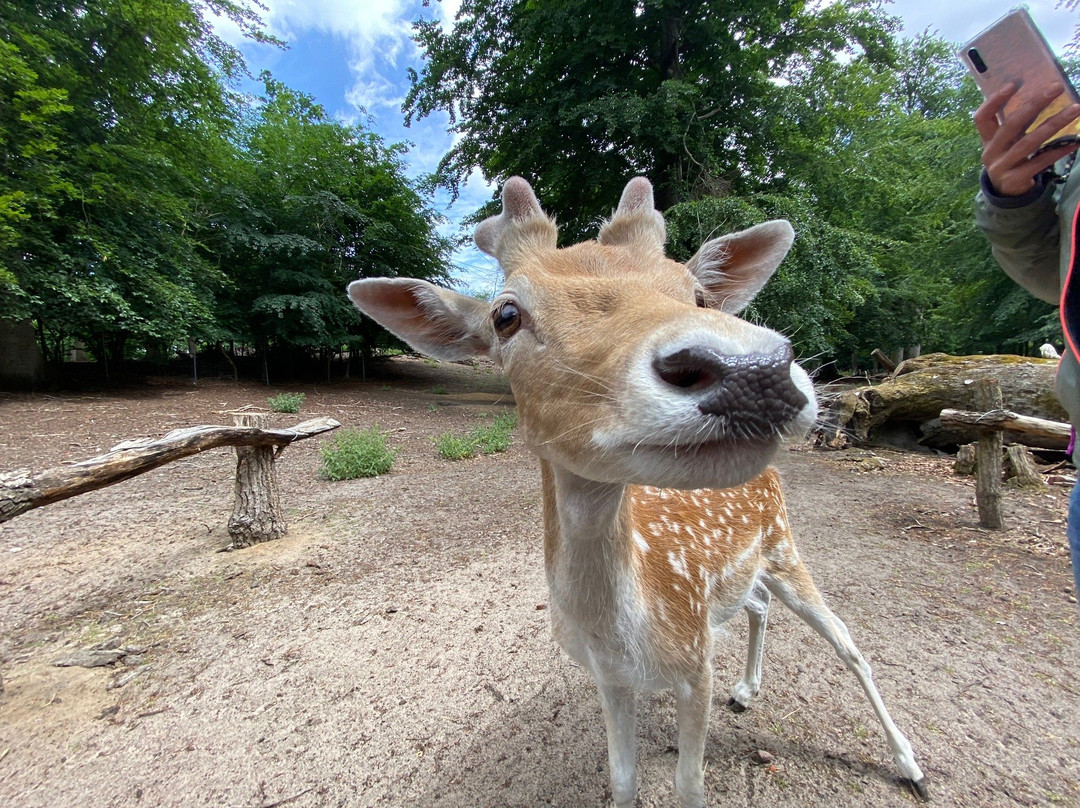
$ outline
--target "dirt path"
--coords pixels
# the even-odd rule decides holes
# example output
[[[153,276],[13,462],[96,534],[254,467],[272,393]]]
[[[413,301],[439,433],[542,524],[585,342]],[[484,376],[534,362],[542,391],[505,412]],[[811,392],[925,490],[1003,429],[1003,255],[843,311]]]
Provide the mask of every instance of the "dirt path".
[[[465,431],[508,404],[503,381],[486,370],[396,359],[378,380],[304,389],[308,396],[300,416],[274,416],[275,426],[327,414],[350,426],[381,425],[402,451],[391,475],[335,484],[317,479],[317,438],[288,448],[279,465],[291,532],[277,543],[221,554],[231,502],[232,452],[212,450],[116,486],[29,513],[0,528],[0,806],[602,806],[608,797],[605,741],[597,699],[589,678],[556,650],[549,633],[540,543],[539,479],[534,462],[517,441],[507,453],[453,464],[437,458],[431,438],[447,430]],[[1062,544],[1065,492],[1008,495],[1009,532],[991,536],[976,529],[971,486],[949,476],[945,461],[890,453],[822,453],[798,447],[780,459],[796,536],[819,585],[870,661],[886,704],[915,747],[938,806],[1080,805],[1080,612],[1068,598],[1069,570]],[[876,721],[856,682],[823,642],[777,604],[770,623],[762,695],[749,712],[735,716],[722,707],[745,657],[745,619],[736,618],[716,657],[716,704],[706,751],[706,782],[711,806],[889,806],[915,803],[901,786]],[[223,420],[222,411],[267,400],[264,386],[203,381],[196,391],[179,383],[123,395],[0,397],[0,469],[38,468],[91,456],[126,438]],[[674,806],[675,718],[672,696],[656,693],[640,705],[640,805]],[[107,668],[55,667],[53,661],[94,645],[116,646],[122,659]],[[772,766],[754,765],[757,749],[774,755]]]

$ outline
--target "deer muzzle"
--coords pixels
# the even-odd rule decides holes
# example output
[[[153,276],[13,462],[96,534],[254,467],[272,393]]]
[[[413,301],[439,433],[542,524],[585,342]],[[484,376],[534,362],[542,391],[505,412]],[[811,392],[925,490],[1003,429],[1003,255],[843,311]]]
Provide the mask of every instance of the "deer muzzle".
[[[781,433],[809,402],[792,378],[793,353],[790,344],[785,342],[771,353],[759,353],[728,355],[706,346],[697,345],[683,348],[653,360],[654,372],[674,392],[695,397],[698,408],[703,414],[716,417],[735,437],[766,437]]]

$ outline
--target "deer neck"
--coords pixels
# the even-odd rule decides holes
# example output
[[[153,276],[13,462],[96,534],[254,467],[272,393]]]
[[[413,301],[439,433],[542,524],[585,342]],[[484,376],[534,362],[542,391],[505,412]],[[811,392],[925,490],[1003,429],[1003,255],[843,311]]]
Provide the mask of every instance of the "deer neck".
[[[596,482],[582,478],[565,469],[541,460],[544,503],[545,558],[548,581],[554,605],[580,625],[596,631],[610,628],[618,619],[618,612],[636,599],[635,561],[632,542],[633,528],[627,485]]]

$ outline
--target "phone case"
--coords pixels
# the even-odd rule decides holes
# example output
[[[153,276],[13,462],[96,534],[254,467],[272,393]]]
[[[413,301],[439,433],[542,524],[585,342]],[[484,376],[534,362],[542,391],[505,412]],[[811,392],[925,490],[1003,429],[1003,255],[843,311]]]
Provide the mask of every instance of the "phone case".
[[[1044,87],[1055,82],[1061,83],[1065,89],[1026,130],[1031,131],[1047,118],[1073,103],[1080,102],[1080,96],[1072,85],[1050,47],[1026,10],[1021,8],[1010,12],[975,37],[961,48],[958,55],[971,72],[984,97],[989,97],[1006,84],[1013,83],[1019,88],[998,116],[1002,123],[1033,92],[1039,92]],[[1069,143],[1080,142],[1080,117],[1045,141],[1039,151]]]

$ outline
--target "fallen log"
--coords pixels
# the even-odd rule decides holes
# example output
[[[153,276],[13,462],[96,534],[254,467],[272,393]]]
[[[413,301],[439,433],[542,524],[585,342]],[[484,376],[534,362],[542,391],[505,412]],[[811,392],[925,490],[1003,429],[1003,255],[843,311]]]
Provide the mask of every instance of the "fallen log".
[[[23,470],[0,474],[0,524],[29,510],[118,483],[184,457],[222,446],[270,446],[283,447],[295,441],[335,429],[341,425],[335,419],[323,417],[304,422],[290,429],[262,429],[238,426],[200,426],[172,431],[163,437],[132,440],[122,442],[106,453],[75,464],[53,468],[36,474]]]
[[[840,448],[847,443],[872,443],[879,439],[877,434],[905,430],[922,444],[935,448],[951,448],[977,440],[978,432],[966,424],[942,430],[936,420],[944,409],[975,410],[974,391],[976,382],[985,378],[997,379],[1001,387],[1005,409],[1018,414],[1066,422],[1067,416],[1055,397],[1054,384],[1057,362],[1046,359],[1005,355],[968,356],[958,357],[938,353],[924,355],[903,362],[891,376],[879,384],[863,386],[821,396],[822,410],[819,442]]]
[[[1005,461],[1006,471],[1006,480],[1021,488],[1032,490],[1044,490],[1047,485],[1033,463],[1030,452],[1023,446],[1015,445],[1007,448]]]
[[[872,352],[872,357],[889,373],[895,372],[897,368],[896,364],[879,349],[875,348]]]

